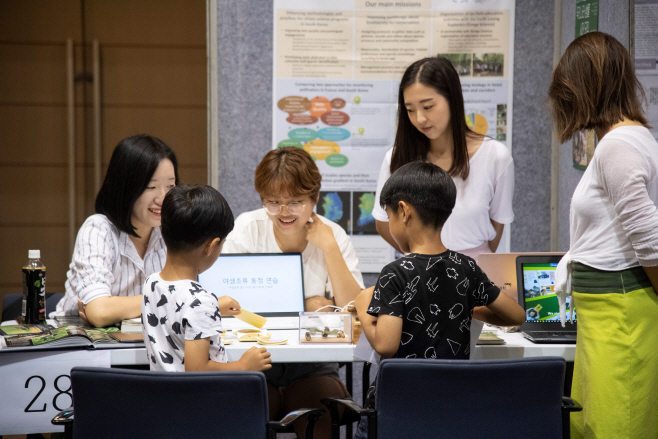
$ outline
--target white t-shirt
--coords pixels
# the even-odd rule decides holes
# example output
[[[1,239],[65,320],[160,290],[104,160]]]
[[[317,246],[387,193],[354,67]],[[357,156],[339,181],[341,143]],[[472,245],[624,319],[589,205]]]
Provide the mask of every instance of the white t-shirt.
[[[184,349],[186,340],[210,339],[209,359],[218,362],[227,362],[227,355],[220,335],[223,331],[217,297],[203,289],[198,283],[190,280],[183,280],[171,282],[164,281],[157,272],[147,279],[144,290],[141,311],[144,339],[151,370],[159,371],[184,372]]]
[[[236,219],[234,229],[227,237],[222,249],[222,253],[281,253],[274,234],[273,224],[264,209],[260,209],[243,213]],[[322,252],[319,248],[309,242],[302,253],[305,297],[324,296],[333,297],[333,290]],[[335,238],[348,268],[361,288],[364,288],[362,275],[358,268],[358,259],[351,242],[345,231],[337,224],[319,215],[318,216],[323,222],[331,227]]]
[[[465,180],[460,177],[452,177],[457,189],[456,204],[441,233],[443,244],[451,250],[458,251],[476,248],[495,238],[496,234],[490,219],[502,224],[510,224],[514,219],[512,204],[514,189],[514,169],[512,157],[506,146],[492,139],[485,137],[481,145],[469,162],[470,169],[468,178]],[[388,222],[388,217],[385,211],[380,205],[380,196],[383,186],[390,176],[392,148],[386,154],[380,170],[374,208],[372,213],[376,220]]]
[[[623,126],[610,131],[600,140],[591,162],[583,174],[572,198],[570,212],[570,249],[558,266],[556,277],[556,291],[562,300],[571,293],[568,283],[570,262],[576,261],[601,270],[616,271],[639,266],[658,266],[658,144],[649,131],[641,126]]]
[[[159,227],[153,228],[144,258],[140,257],[128,234],[118,230],[105,215],[96,214],[87,218],[78,232],[71,263],[68,271],[65,286],[66,293],[63,299],[58,302],[56,310],[49,316],[78,315],[78,298],[86,305],[97,298],[105,296],[133,296],[142,294],[142,288],[147,277],[162,270],[166,259],[166,247]]]

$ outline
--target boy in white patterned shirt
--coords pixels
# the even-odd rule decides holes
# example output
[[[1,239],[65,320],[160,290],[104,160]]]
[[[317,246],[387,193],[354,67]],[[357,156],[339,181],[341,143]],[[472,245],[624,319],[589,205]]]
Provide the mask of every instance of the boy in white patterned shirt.
[[[270,353],[264,348],[252,347],[238,361],[228,362],[221,336],[222,331],[221,314],[239,314],[239,304],[227,295],[219,298],[204,289],[196,281],[198,275],[213,265],[220,253],[221,247],[227,235],[233,228],[233,215],[228,204],[218,191],[208,185],[176,186],[167,193],[162,205],[162,235],[167,247],[167,255],[165,265],[161,272],[152,275],[146,280],[142,304],[142,321],[144,337],[151,370],[170,371],[252,370],[259,371],[271,368]]]

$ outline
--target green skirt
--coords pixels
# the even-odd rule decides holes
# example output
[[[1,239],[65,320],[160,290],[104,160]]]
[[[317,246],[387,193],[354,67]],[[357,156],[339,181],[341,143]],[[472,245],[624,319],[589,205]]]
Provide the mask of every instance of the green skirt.
[[[572,397],[583,405],[583,411],[571,414],[571,433],[573,438],[611,438],[658,439],[658,299],[644,270],[640,267],[614,272],[603,271],[574,262],[572,273],[572,289],[578,327],[572,391]]]

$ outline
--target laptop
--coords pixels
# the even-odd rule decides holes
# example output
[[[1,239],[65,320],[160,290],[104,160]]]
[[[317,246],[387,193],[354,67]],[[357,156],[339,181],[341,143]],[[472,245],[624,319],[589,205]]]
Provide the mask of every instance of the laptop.
[[[567,322],[563,329],[560,320],[558,299],[555,293],[555,278],[557,266],[562,256],[532,255],[517,256],[516,262],[517,280],[519,295],[519,303],[526,312],[526,321],[520,328],[525,338],[535,343],[576,344],[576,313],[573,314],[573,323]],[[569,313],[571,297],[567,297],[567,316]]]
[[[554,255],[563,256],[564,252],[529,253],[525,252],[517,252],[515,253],[483,253],[479,255],[477,261],[478,265],[491,281],[510,297],[518,302],[519,298],[517,291],[517,283],[516,260],[518,256],[533,255]]]
[[[227,295],[238,301],[241,307],[267,318],[264,329],[298,329],[299,313],[304,311],[304,290],[302,260],[301,253],[250,253],[248,254],[221,254],[213,266],[198,276],[198,282],[208,291],[213,293],[219,297]],[[225,329],[245,329],[253,327],[231,316],[221,318]]]

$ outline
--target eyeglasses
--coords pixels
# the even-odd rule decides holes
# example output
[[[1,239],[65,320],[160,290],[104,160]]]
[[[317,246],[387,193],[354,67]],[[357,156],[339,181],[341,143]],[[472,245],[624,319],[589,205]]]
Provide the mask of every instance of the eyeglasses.
[[[269,214],[276,215],[280,214],[283,207],[286,207],[287,211],[292,215],[298,215],[302,214],[306,206],[300,202],[294,201],[287,204],[281,204],[273,202],[267,202],[262,206]]]

